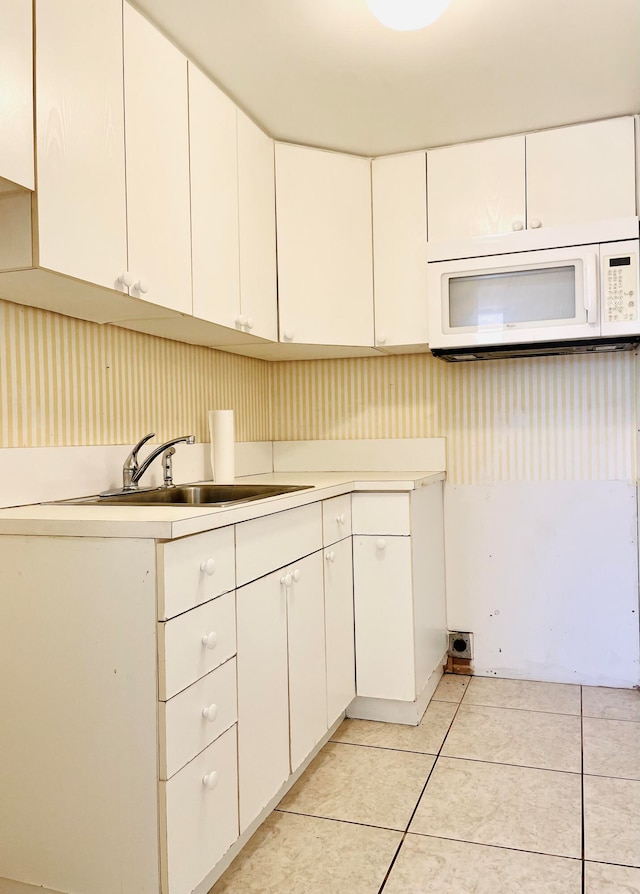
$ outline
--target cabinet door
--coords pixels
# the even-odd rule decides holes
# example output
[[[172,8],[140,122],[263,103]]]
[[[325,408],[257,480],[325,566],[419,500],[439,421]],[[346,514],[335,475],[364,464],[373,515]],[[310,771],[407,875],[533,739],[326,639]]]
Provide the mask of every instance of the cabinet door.
[[[398,536],[354,536],[354,596],[357,696],[413,701],[416,696],[414,651],[413,646],[414,636],[410,538]]]
[[[189,126],[190,148],[193,297],[193,312],[194,316],[233,328],[240,313],[239,256],[238,233],[238,193],[236,107],[208,78],[189,62]]]
[[[280,341],[310,344],[371,346],[373,342],[373,297],[370,163],[367,159],[284,144],[276,144],[276,180]]]
[[[510,232],[525,227],[525,140],[524,136],[510,137],[465,144],[427,151],[428,241],[455,240]]]
[[[133,277],[132,295],[159,305],[188,313],[192,311],[187,69],[187,60],[169,41],[126,2],[124,8],[124,54],[127,202],[129,269]]]
[[[325,652],[325,631],[322,553],[317,552],[286,569],[282,575],[286,582],[288,609],[288,638],[291,770],[295,771],[327,731],[327,690]]]
[[[635,196],[634,120],[630,117],[550,130],[526,135],[527,161],[527,193],[528,227],[534,228],[628,217],[636,215]]]
[[[0,21],[2,25],[0,32],[0,177],[31,190],[34,188],[33,111],[32,38],[32,4],[23,0],[0,0]]]
[[[86,281],[110,288],[123,289],[116,279],[127,267],[122,34],[122,3],[117,0],[97,0],[89,4],[81,0],[39,0],[36,4],[36,64],[39,262],[41,266]]]
[[[323,551],[325,563],[324,573],[326,651],[327,679],[327,726],[330,727],[345,710],[355,696],[355,669],[352,540],[348,537]]]
[[[237,616],[238,736],[240,831],[244,831],[271,799],[289,776],[289,708],[287,654],[287,591],[280,581],[282,572],[275,572],[237,590]]]
[[[375,342],[378,347],[427,343],[427,270],[426,253],[427,231],[426,188],[426,156],[423,151],[408,154],[375,159],[372,163],[373,237],[375,293]]]
[[[258,336],[277,341],[277,292],[274,146],[272,139],[262,132],[245,114],[238,110],[237,115],[238,139],[238,181],[241,314],[243,318],[242,329]]]

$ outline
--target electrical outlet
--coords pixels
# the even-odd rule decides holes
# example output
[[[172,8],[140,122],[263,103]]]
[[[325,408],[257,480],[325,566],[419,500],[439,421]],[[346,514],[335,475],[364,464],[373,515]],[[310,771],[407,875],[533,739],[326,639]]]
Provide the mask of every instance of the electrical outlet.
[[[454,632],[449,632],[449,645],[448,654],[455,658],[473,659],[473,634],[469,632],[462,632],[456,631]]]

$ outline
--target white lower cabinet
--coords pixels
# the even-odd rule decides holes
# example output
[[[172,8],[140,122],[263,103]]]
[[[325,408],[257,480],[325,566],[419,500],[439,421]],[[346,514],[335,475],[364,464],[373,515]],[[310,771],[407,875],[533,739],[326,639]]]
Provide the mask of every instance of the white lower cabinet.
[[[327,711],[327,729],[335,722],[355,697],[355,665],[352,538],[348,537],[324,549],[324,587],[325,611]]]
[[[369,536],[354,536],[354,572],[357,673],[357,692],[359,696],[410,701],[416,697],[414,663],[412,579],[411,570],[411,543],[408,536]]]
[[[189,894],[208,874],[238,836],[237,764],[236,729],[234,725],[170,779],[160,785],[161,864],[162,890],[175,894]]]
[[[288,611],[288,640],[291,772],[295,771],[327,731],[327,689],[325,651],[325,622],[322,557],[322,552],[317,552],[287,569],[284,574]]]
[[[390,700],[407,705],[407,722],[418,722],[419,717],[411,714],[411,705],[417,704],[432,674],[437,670],[447,648],[445,595],[442,484],[438,482],[407,493],[355,493],[352,498],[353,521],[354,589],[357,697],[365,699]],[[350,716],[359,716],[357,703],[353,714],[350,709]]]
[[[239,777],[240,830],[244,831],[286,780],[289,774],[289,726],[286,591],[280,581],[281,573],[276,571],[237,590],[238,684],[238,714],[239,726],[238,743]]]

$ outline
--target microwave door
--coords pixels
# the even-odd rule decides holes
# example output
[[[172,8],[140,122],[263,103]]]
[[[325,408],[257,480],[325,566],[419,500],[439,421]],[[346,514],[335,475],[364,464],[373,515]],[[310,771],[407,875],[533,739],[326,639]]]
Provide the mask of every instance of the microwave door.
[[[451,270],[442,275],[442,346],[495,344],[591,337],[601,334],[597,310],[596,252],[592,251],[583,257],[575,257],[575,251],[564,250],[559,258],[554,251],[507,258],[504,265],[496,266],[496,258],[486,259],[486,264],[471,271]]]

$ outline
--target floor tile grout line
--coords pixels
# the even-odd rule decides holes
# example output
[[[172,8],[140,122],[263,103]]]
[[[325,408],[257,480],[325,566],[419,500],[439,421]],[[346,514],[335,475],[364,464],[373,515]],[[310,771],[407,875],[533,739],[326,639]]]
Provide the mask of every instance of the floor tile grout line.
[[[366,828],[377,829],[403,834],[403,830],[401,829],[350,820],[331,817],[276,807],[272,812],[276,812],[298,816],[304,816],[310,818],[331,821],[329,822],[345,823],[351,825],[361,826]]]
[[[384,889],[407,836],[410,827],[427,787],[441,753],[444,744],[456,718],[464,697],[464,692],[461,698],[457,705],[456,709],[447,729],[426,780],[414,807],[395,854],[389,866],[378,892],[378,894],[383,894]]]
[[[424,838],[431,838],[442,841],[447,841],[456,842],[473,845],[478,847],[491,848],[511,852],[532,854],[545,857],[552,857],[556,859],[571,860],[578,862],[582,862],[581,856],[572,856],[565,854],[550,853],[546,851],[541,851],[531,850],[520,847],[510,846],[476,841],[464,838],[452,838],[445,836],[435,835],[431,833],[427,834],[418,832],[407,832],[407,834],[415,835]],[[623,865],[621,864],[607,864],[610,865]]]
[[[580,712],[566,712],[545,710],[528,707],[518,707],[502,705],[475,703],[476,702],[468,702],[464,704],[464,708],[485,708],[497,710],[504,710],[528,713],[543,714],[550,716],[569,717],[580,718]],[[606,719],[604,718],[593,718],[596,719]]]
[[[585,894],[586,878],[585,847],[585,813],[584,790],[584,727],[583,704],[583,687],[580,685],[580,711],[581,759],[581,843],[582,858],[581,862],[582,880],[582,894]]]

